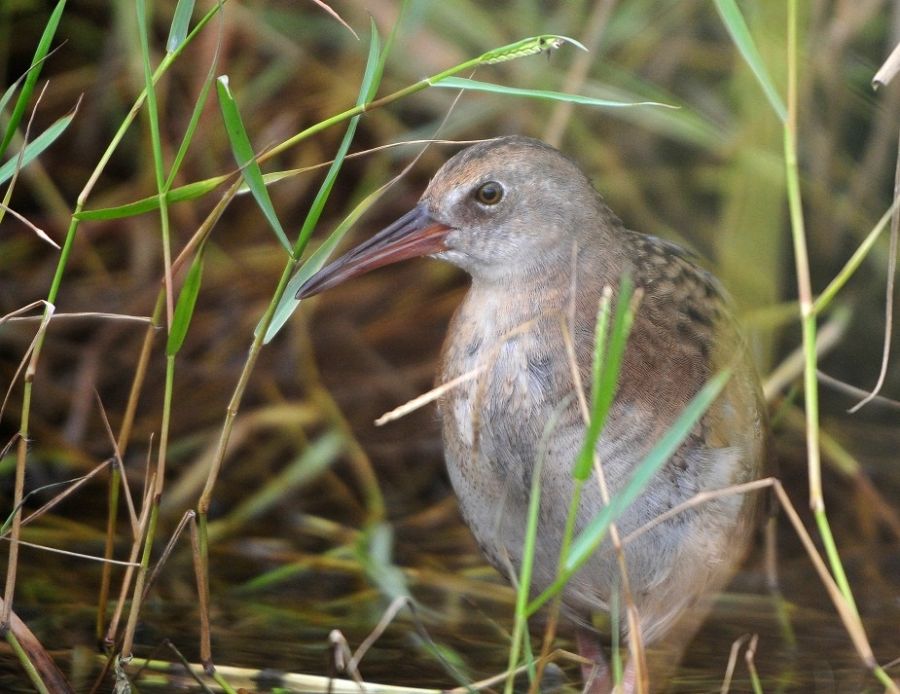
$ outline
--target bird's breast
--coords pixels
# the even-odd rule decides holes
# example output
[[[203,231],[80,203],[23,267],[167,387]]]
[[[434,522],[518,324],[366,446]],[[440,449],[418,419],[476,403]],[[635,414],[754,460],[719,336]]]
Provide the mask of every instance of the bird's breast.
[[[481,474],[507,475],[512,474],[526,476],[534,462],[541,434],[550,412],[572,387],[570,378],[559,370],[564,366],[552,353],[558,348],[557,341],[544,335],[540,328],[545,318],[509,327],[508,322],[486,318],[477,325],[451,330],[444,352],[441,382],[454,384],[440,405],[446,446],[461,461],[479,461],[488,467]]]
[[[562,527],[564,519],[552,517],[555,508],[564,509],[566,505],[550,503],[570,495],[570,464],[583,438],[583,423],[575,401],[572,376],[566,360],[558,317],[551,311],[536,316],[516,314],[514,306],[477,297],[468,297],[455,316],[444,345],[440,381],[451,386],[439,403],[447,467],[463,516],[487,558],[505,574],[507,567],[519,565],[533,476],[538,468],[543,490],[541,516],[548,528]],[[550,571],[554,563],[548,554],[539,572]],[[547,552],[559,543],[547,542],[540,551]],[[553,482],[557,477],[563,488]]]

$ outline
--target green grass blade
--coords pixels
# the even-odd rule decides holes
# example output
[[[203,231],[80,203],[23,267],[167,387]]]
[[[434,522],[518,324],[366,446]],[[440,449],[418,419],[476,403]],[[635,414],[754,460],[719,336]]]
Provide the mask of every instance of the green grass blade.
[[[611,294],[604,292],[599,305],[595,326],[594,343],[594,356],[592,366],[591,410],[596,413],[601,385],[605,368],[608,363],[606,356],[607,348],[607,334],[609,327]],[[622,303],[621,299],[617,304],[617,317]],[[629,280],[627,288],[630,295],[631,289],[631,284]]]
[[[2,140],[0,144],[0,158],[3,157],[12,138],[22,119],[40,74],[44,59],[48,52],[50,45],[55,34],[67,0],[59,0],[56,6],[48,19],[40,40],[37,47],[24,83],[9,120]]]
[[[628,102],[596,98],[581,95],[545,90],[525,89],[484,82],[463,78],[449,76],[434,82],[432,86],[439,87],[493,93],[511,96],[519,96],[546,100],[568,102],[583,105],[602,107],[623,107],[650,106],[677,109],[677,106],[652,101],[634,102]]]
[[[329,236],[327,240],[312,254],[291,279],[281,297],[266,331],[263,343],[268,343],[279,331],[300,303],[294,296],[302,283],[320,269],[353,223],[383,193],[383,188],[367,196]],[[305,248],[319,218],[336,179],[356,131],[360,116],[350,119],[348,127],[337,153],[325,177],[301,229],[293,256],[298,258]],[[376,27],[373,20],[371,27],[371,39],[367,62],[357,100],[357,106],[370,101],[377,89],[385,62]],[[261,322],[256,328],[257,334],[261,327]]]
[[[787,109],[784,102],[774,84],[751,35],[745,20],[735,0],[714,0],[717,9],[733,41],[759,83],[779,119],[783,122],[787,119]]]
[[[180,47],[184,41],[187,35],[191,17],[193,13],[195,5],[195,0],[179,0],[174,13],[167,42],[167,52],[172,53]]]
[[[168,176],[165,183],[165,189],[168,191],[173,183],[186,155],[195,133],[205,106],[210,88],[214,80],[218,63],[222,32],[222,17],[220,13],[219,34],[211,63],[196,100],[192,114],[178,150],[175,156]],[[181,36],[178,46],[185,40],[185,36]],[[193,10],[193,0],[190,0],[191,8]],[[175,12],[181,8],[181,2]],[[187,23],[183,30],[187,32]],[[170,48],[169,51],[176,50],[177,48]],[[173,39],[170,33],[170,44]],[[190,16],[189,12],[188,21]]]
[[[291,245],[276,214],[264,182],[261,171],[235,101],[228,84],[228,77],[224,75],[217,78],[217,89],[220,107],[233,154],[254,197],[263,214],[280,242],[290,254]]]
[[[319,169],[324,168],[325,164],[314,164],[312,165],[291,169],[267,172],[262,176],[267,187],[268,186],[304,173],[308,173]],[[240,185],[236,193],[238,195],[244,195],[251,191],[245,183]]]
[[[542,436],[542,452],[533,468],[525,535],[519,581],[516,587],[515,620],[509,653],[508,668],[509,675],[506,682],[505,692],[511,692],[514,680],[513,674],[518,664],[519,652],[526,647],[528,640],[527,617],[527,608],[532,582],[540,517],[542,478],[543,467],[546,457],[547,440],[558,424],[559,417],[563,409],[557,406],[548,421]],[[533,664],[529,659],[529,679],[533,682]],[[567,407],[571,402],[564,401]]]
[[[294,297],[302,284],[323,267],[337,246],[346,234],[358,220],[386,191],[387,187],[383,186],[365,197],[340,223],[329,236],[304,262],[289,282],[276,308],[265,335],[264,341],[266,345],[277,334],[296,309],[301,302]],[[257,326],[257,332],[260,328],[261,324]]]
[[[193,315],[200,289],[202,277],[205,245],[201,245],[196,254],[189,269],[177,301],[166,347],[167,356],[173,356],[177,354],[185,339]]]
[[[842,268],[813,303],[812,312],[819,315],[826,309],[837,294],[850,279],[863,262],[894,215],[900,202],[898,197],[887,210]]]
[[[387,60],[391,52],[400,28],[406,15],[410,0],[402,0],[398,14],[391,31],[386,41],[379,57],[378,63],[375,70],[374,81],[375,86],[368,95],[368,102],[374,97],[380,84]]]
[[[605,360],[595,365],[595,388],[592,392],[592,411],[591,430],[596,429],[596,433],[591,431],[594,445],[604,424],[615,394],[622,362],[634,318],[635,308],[632,304],[634,286],[630,275],[626,272],[622,275],[619,286],[614,317]],[[590,451],[594,450],[593,443]]]
[[[27,72],[26,75],[22,75],[13,82],[4,92],[2,96],[0,96],[0,113],[4,112],[8,103],[15,94],[19,86],[27,75]]]
[[[608,302],[598,318],[595,340],[591,410],[590,422],[573,473],[574,479],[583,480],[589,479],[593,465],[594,452],[615,394],[622,360],[633,320],[634,312],[631,302],[633,291],[633,284],[629,275],[625,274],[621,279],[612,328],[608,341],[605,335],[608,311]]]
[[[156,210],[159,206],[159,196],[152,196],[120,205],[102,208],[83,210],[74,215],[76,219],[89,221],[117,219],[134,216]],[[168,204],[193,200],[201,197],[214,190],[229,179],[233,174],[225,174],[215,177],[194,182],[168,190],[165,197]],[[270,172],[263,175],[263,180],[266,186],[309,171],[316,167],[304,167],[283,171]],[[236,193],[240,195],[252,192],[248,185],[243,184]]]
[[[294,248],[294,258],[298,259],[305,248],[320,217],[356,131],[360,116],[355,116],[350,121],[341,144],[305,219]],[[380,80],[379,66],[383,67],[383,63],[380,59],[380,40],[374,20],[372,20],[370,46],[366,65],[356,104],[358,106],[371,101]]]
[[[174,312],[174,294],[171,261],[172,256],[171,247],[170,221],[165,196],[165,168],[160,127],[159,111],[150,53],[150,40],[148,24],[148,10],[145,0],[136,0],[135,7],[137,15],[137,23],[145,85],[146,105],[149,125],[155,182],[159,200],[160,226],[166,306],[167,329],[171,330]],[[166,433],[164,425],[161,437],[161,452],[165,450]],[[168,412],[169,401],[167,399],[164,408],[164,421]],[[167,363],[167,377],[171,378],[170,373],[171,365]],[[157,482],[162,484],[162,475]]]
[[[391,599],[399,597],[412,598],[404,574],[393,561],[393,526],[388,523],[380,522],[369,526],[361,536],[356,548],[357,556],[360,562],[364,566],[367,576],[379,589],[386,596]]]
[[[516,593],[515,618],[507,668],[509,675],[506,682],[504,693],[512,691],[514,680],[514,672],[519,661],[519,653],[528,647],[527,611],[537,547],[537,536],[540,518],[540,503],[542,483],[542,473],[548,451],[549,441],[557,429],[563,414],[573,403],[573,396],[567,396],[555,407],[544,426],[532,475],[527,519],[521,566]],[[533,660],[528,658],[529,676],[533,682]]]
[[[52,144],[66,129],[76,114],[72,113],[59,119],[26,146],[22,157],[21,166],[23,168]],[[11,178],[19,162],[18,157],[14,157],[0,167],[0,184],[4,183]]]
[[[566,572],[573,572],[579,568],[602,541],[610,522],[620,515],[637,497],[647,485],[652,477],[677,449],[719,394],[730,377],[730,372],[726,371],[713,377],[692,400],[637,468],[623,490],[613,498],[610,502],[575,540],[565,566]]]
[[[557,576],[562,574],[571,549],[585,484],[590,480],[596,457],[596,445],[604,426],[616,390],[623,356],[634,317],[633,286],[630,275],[626,273],[621,277],[612,326],[607,336],[612,296],[611,287],[604,291],[598,307],[595,332],[589,419],[583,443],[576,460],[572,475],[574,482],[559,552]]]
[[[160,195],[149,197],[121,205],[105,208],[100,208],[89,210],[84,210],[74,215],[76,219],[84,221],[109,220],[130,217],[157,210],[160,203]],[[165,196],[167,203],[173,203],[194,200],[210,192],[229,179],[230,174],[188,184],[168,191]]]
[[[138,30],[141,48],[142,63],[145,80],[146,103],[148,112],[154,165],[154,171],[158,194],[163,194],[163,164],[158,105],[154,86],[153,71],[150,60],[149,32],[147,18],[147,9],[145,0],[136,0]],[[167,210],[163,209],[161,213],[165,216]]]
[[[78,210],[82,207],[89,197],[98,178],[107,165],[113,154],[119,146],[146,98],[146,87],[138,95],[130,109],[116,131],[92,172],[78,199]],[[177,51],[165,55],[161,61],[153,77],[154,84],[163,76],[180,56],[186,47],[201,33],[216,14],[220,13],[226,0],[221,0],[201,17]]]
[[[573,542],[560,574],[553,584],[529,604],[529,615],[533,614],[544,604],[563,589],[569,578],[583,566],[604,539],[610,525],[633,503],[646,487],[652,477],[677,449],[703,414],[720,394],[731,375],[730,371],[726,370],[710,379],[679,415],[676,420],[638,466],[624,488],[610,499],[610,503],[601,510]]]

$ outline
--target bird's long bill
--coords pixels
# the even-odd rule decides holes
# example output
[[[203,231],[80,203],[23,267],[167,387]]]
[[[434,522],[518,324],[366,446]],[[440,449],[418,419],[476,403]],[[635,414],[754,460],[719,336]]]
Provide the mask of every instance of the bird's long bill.
[[[307,280],[298,290],[296,298],[303,299],[331,288],[353,277],[363,274],[379,267],[413,257],[419,257],[446,250],[444,239],[451,228],[431,218],[420,204],[393,223],[325,267]]]

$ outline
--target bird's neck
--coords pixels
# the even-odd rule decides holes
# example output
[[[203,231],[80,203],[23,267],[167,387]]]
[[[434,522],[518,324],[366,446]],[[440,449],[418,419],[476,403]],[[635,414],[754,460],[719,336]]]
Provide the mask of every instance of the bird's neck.
[[[493,312],[491,322],[513,326],[528,320],[560,312],[595,315],[599,299],[606,285],[616,287],[627,264],[615,245],[573,242],[567,249],[563,249],[556,257],[544,257],[530,265],[523,263],[501,276],[482,276],[473,272],[471,287],[466,299],[469,309],[481,314]]]

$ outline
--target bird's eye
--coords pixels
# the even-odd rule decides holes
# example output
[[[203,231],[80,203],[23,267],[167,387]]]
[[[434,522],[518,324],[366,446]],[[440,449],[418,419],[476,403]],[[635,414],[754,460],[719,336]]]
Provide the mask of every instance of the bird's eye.
[[[476,200],[480,203],[491,206],[499,203],[503,196],[504,190],[500,183],[493,181],[488,181],[480,186],[475,192]]]

